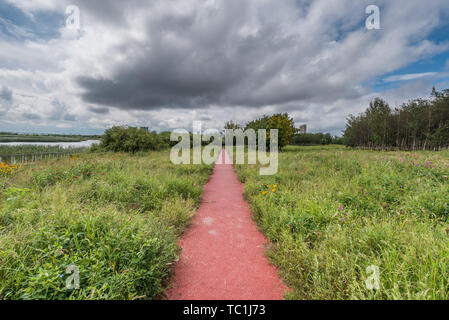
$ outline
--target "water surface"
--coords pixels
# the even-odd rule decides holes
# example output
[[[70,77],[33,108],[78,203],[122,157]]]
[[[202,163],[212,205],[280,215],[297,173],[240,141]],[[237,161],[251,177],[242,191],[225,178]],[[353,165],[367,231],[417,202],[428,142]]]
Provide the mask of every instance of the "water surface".
[[[41,146],[59,146],[66,149],[69,148],[80,148],[89,147],[93,145],[94,144],[98,144],[101,142],[98,140],[86,140],[88,141],[74,142],[16,142],[0,143],[0,146],[22,146],[26,145]]]

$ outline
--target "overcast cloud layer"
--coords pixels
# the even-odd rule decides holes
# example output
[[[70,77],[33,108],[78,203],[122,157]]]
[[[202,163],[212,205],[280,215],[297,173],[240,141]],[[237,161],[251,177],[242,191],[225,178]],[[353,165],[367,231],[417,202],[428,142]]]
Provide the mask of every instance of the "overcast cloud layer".
[[[438,79],[440,86],[447,85],[449,59],[446,68],[437,72],[417,72],[401,75],[391,73],[412,64],[443,54],[449,50],[449,36],[434,41],[430,36],[448,22],[449,4],[447,0],[420,1],[416,0],[375,1],[331,0],[181,0],[142,1],[84,0],[0,0],[17,9],[31,21],[27,26],[15,23],[12,16],[0,15],[0,130],[21,131],[96,132],[117,124],[150,126],[154,130],[189,128],[193,120],[202,120],[208,128],[221,128],[226,120],[235,120],[242,123],[264,114],[287,110],[298,124],[307,123],[312,130],[325,130],[336,134],[343,130],[347,114],[363,111],[373,97],[381,95],[394,106],[408,99],[428,95],[432,84]],[[65,27],[65,8],[72,4],[78,5],[81,13],[81,31],[69,30]],[[367,30],[365,9],[370,3],[381,7],[381,30]],[[397,84],[378,93],[375,87],[379,82]]]

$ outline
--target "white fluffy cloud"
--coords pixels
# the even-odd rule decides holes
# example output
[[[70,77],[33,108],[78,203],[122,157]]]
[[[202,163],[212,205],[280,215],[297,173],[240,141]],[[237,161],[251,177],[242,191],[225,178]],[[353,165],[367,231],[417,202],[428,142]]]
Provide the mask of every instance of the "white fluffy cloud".
[[[81,13],[81,32],[73,32],[61,26],[57,38],[13,41],[0,38],[0,85],[14,92],[14,100],[8,101],[7,113],[4,100],[0,106],[1,122],[22,127],[31,124],[71,129],[82,128],[102,129],[115,124],[132,124],[149,126],[158,130],[188,127],[192,120],[203,120],[208,127],[220,127],[228,120],[247,121],[262,114],[280,111],[289,111],[298,123],[305,122],[313,129],[337,132],[343,129],[347,114],[361,111],[375,95],[365,83],[422,59],[431,57],[448,49],[448,42],[435,43],[428,40],[428,35],[441,25],[449,10],[448,0],[418,1],[375,1],[381,8],[381,30],[368,31],[364,28],[365,8],[373,1],[329,0],[284,0],[182,0],[177,1],[155,0],[101,1],[75,0],[7,0],[33,19],[41,12],[64,13],[68,4],[77,4]],[[430,83],[420,81],[383,93],[393,104],[428,92]]]

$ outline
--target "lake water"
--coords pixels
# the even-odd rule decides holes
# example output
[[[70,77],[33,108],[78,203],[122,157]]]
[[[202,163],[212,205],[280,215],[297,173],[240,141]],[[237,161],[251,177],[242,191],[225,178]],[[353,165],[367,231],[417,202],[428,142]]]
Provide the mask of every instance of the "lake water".
[[[65,148],[80,148],[89,147],[93,145],[93,144],[97,144],[101,142],[97,140],[86,140],[88,141],[74,142],[18,142],[4,143],[0,143],[0,146],[20,146],[25,145],[46,146],[59,146]]]

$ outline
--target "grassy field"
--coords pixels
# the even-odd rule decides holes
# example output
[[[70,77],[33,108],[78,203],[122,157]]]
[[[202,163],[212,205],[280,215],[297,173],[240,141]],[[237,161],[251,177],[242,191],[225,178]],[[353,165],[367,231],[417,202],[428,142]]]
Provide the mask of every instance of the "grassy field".
[[[269,255],[292,290],[287,297],[291,299],[449,299],[449,152],[418,152],[414,153],[359,151],[334,146],[324,147],[288,147],[281,155],[278,175],[268,177],[259,176],[258,166],[236,166],[239,177],[245,184],[245,193],[261,229],[273,243]],[[369,266],[378,266],[380,273],[380,290],[368,290],[365,282],[372,273],[366,271]]]
[[[32,145],[10,146],[0,145],[0,157],[10,155],[34,154],[53,153],[76,153],[81,152],[86,150],[88,148],[65,148],[58,146],[40,146]]]
[[[208,181],[212,166],[176,166],[170,163],[168,151],[134,155],[116,154],[102,155],[85,153],[79,157],[57,160],[17,168],[0,174],[0,299],[155,299],[164,291],[171,267],[179,252],[177,240],[194,213],[200,201],[203,185]],[[80,290],[66,290],[66,267],[74,264],[80,271]]]

